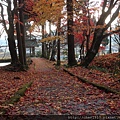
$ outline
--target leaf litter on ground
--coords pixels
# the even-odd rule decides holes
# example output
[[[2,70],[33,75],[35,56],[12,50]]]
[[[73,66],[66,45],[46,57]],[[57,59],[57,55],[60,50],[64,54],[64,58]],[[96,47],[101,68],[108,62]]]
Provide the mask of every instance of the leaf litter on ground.
[[[12,106],[7,107],[7,115],[47,115],[51,114],[58,115],[64,115],[62,114],[69,115],[115,115],[113,114],[119,115],[120,113],[120,100],[119,102],[120,96],[112,93],[106,93],[103,91],[91,85],[84,83],[80,81],[75,77],[71,76],[63,71],[62,69],[56,70],[54,67],[52,62],[48,62],[48,61],[42,58],[33,58],[33,63],[30,67],[30,69],[26,72],[7,72],[2,69],[0,69],[2,73],[0,76],[0,80],[1,86],[0,90],[1,94],[0,96],[1,100],[1,105],[14,94],[14,92],[18,90],[20,86],[32,80],[33,82],[32,86],[26,91],[25,96],[21,97],[20,101],[16,103]],[[81,75],[85,76],[87,72],[91,72],[85,69],[81,68],[82,70]],[[79,68],[72,68],[73,72],[75,71],[79,71]],[[99,75],[92,75],[94,79],[98,76],[102,76],[97,73]],[[18,76],[20,79],[15,80],[14,77]],[[36,65],[36,68],[33,67],[33,65]],[[8,76],[9,73],[9,78]]]

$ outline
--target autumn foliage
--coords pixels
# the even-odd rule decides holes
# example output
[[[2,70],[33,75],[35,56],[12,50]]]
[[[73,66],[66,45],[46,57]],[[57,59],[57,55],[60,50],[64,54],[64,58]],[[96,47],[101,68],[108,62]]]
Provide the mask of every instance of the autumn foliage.
[[[120,53],[113,53],[115,54],[110,54],[104,55],[97,57],[95,57],[95,58],[91,64],[89,65],[99,67],[107,70],[107,72],[114,73],[114,74],[117,73],[117,74],[120,73]]]
[[[86,10],[83,5],[87,3],[81,4],[75,3],[75,10],[76,20],[73,27],[75,42],[81,44],[88,39],[88,48],[92,43],[92,39],[95,44],[93,44],[93,48],[87,50],[91,51],[86,58],[88,60],[87,65],[91,62],[90,67],[86,68],[86,62],[83,66],[85,65],[85,67],[77,66],[71,67],[67,66],[67,68],[64,66],[54,66],[54,63],[47,60],[43,58],[32,58],[33,63],[29,65],[29,70],[25,71],[18,72],[8,71],[8,66],[4,67],[0,67],[0,109],[4,109],[6,112],[3,114],[10,115],[115,115],[113,114],[120,115],[120,82],[120,53],[105,55],[96,57],[97,51],[102,41],[103,35],[103,31],[105,32],[109,26],[104,27],[104,14],[99,18],[101,18],[98,22],[98,26],[93,26],[96,25],[88,16],[86,17],[87,12],[92,12]],[[63,14],[61,14],[64,4],[64,0],[37,0],[34,3],[33,0],[26,0],[26,9],[23,11],[30,17],[29,21],[34,21],[35,25],[43,25],[47,20],[55,24],[57,24],[59,18],[63,18]],[[16,94],[21,87],[32,81],[30,87],[24,92],[24,96],[20,97],[19,101],[11,104],[7,104],[6,100],[7,101]],[[110,89],[107,93],[104,89],[100,89],[100,86],[103,86]],[[77,12],[77,8],[79,12],[79,10],[83,10],[84,15],[82,15]],[[66,73],[63,69],[67,69],[71,74]],[[52,37],[51,36],[52,40],[60,38],[58,37]],[[49,42],[48,39],[44,39],[43,42]],[[0,115],[2,115],[4,111],[0,111]],[[96,30],[94,37],[93,35],[95,28]],[[91,57],[96,58],[92,61]],[[90,82],[83,82],[83,78],[86,81]],[[98,83],[99,87],[94,85]],[[108,13],[103,10],[103,13]],[[87,41],[85,47],[87,48]],[[89,84],[93,82],[95,84]],[[77,0],[73,2],[78,2]],[[78,17],[77,15],[81,15]],[[111,3],[112,6],[112,0]],[[96,43],[99,42],[99,44]]]
[[[113,114],[119,115],[120,112],[119,107],[119,94],[107,93],[87,83],[84,83],[80,81],[77,77],[74,77],[63,71],[62,68],[58,69],[54,69],[53,62],[48,62],[50,61],[40,58],[34,58],[29,70],[26,72],[8,72],[4,71],[4,67],[1,68],[0,71],[3,74],[0,74],[0,80],[1,86],[0,93],[1,91],[0,98],[1,98],[0,103],[1,103],[0,108],[6,110],[6,115],[51,115],[49,114],[56,115],[72,115],[70,114],[79,115],[89,115],[87,114],[94,115],[104,115],[115,115]],[[80,76],[98,84],[111,87],[113,89],[119,90],[120,85],[119,87],[118,81],[115,82],[115,80],[110,74],[106,74],[97,70],[89,70],[85,68],[79,67],[75,67],[67,69],[78,76]],[[3,104],[12,97],[19,89],[22,86],[30,81],[34,81],[31,87],[27,89],[26,93],[25,91],[25,96],[22,96],[18,102],[13,104],[7,104],[9,105]],[[0,114],[2,114],[1,111]]]

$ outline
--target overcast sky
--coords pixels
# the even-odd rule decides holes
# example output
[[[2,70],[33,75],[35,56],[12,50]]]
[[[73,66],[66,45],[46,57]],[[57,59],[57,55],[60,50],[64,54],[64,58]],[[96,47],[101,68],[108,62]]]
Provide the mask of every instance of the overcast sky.
[[[101,0],[89,0],[91,1],[89,2],[93,1],[97,2],[98,1],[98,6],[100,6],[100,4]],[[5,36],[7,36],[5,32],[4,33],[0,38],[1,39],[5,39]],[[5,8],[7,7],[4,7],[4,14],[8,14],[7,13]],[[49,27],[46,27],[46,31],[49,32]],[[0,23],[0,31],[1,33],[1,29],[3,28]],[[107,18],[106,23],[109,19],[111,18]],[[113,25],[115,23],[114,21]],[[55,28],[56,27],[52,28],[55,29]],[[0,0],[0,2],[1,2],[1,1]],[[113,11],[114,13],[114,10]]]

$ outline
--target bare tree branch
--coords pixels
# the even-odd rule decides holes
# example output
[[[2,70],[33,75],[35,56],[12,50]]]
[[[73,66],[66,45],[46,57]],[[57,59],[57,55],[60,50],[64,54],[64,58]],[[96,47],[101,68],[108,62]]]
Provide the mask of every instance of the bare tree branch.
[[[112,16],[108,24],[106,25],[105,30],[109,29],[107,28],[110,27],[111,23],[115,20],[119,13],[120,8],[120,4],[117,9]]]
[[[120,44],[120,33],[116,34],[115,34],[113,39],[119,46]]]
[[[112,31],[104,35],[103,35],[102,39],[103,39],[113,34],[118,33],[120,32],[120,27],[119,29]]]
[[[102,11],[103,14],[105,12],[105,8],[107,3],[107,0],[104,0]]]
[[[117,3],[118,2],[119,2],[119,0],[116,0],[114,4],[114,0],[112,0],[110,1],[110,5],[108,6],[108,10],[105,12],[104,10],[106,6],[107,5],[106,0],[105,0],[103,6],[103,8],[102,13],[98,22],[97,21],[97,25],[103,25],[105,21],[106,18],[110,15],[112,10],[115,6]],[[118,7],[118,9],[120,9],[119,6],[120,8],[120,4]],[[117,11],[117,10],[116,9],[116,11]],[[118,3],[118,4],[119,4],[119,3]]]
[[[6,24],[4,17],[4,13],[3,15],[4,10],[2,4],[0,2],[1,12],[2,22],[5,30],[8,35],[8,32]]]

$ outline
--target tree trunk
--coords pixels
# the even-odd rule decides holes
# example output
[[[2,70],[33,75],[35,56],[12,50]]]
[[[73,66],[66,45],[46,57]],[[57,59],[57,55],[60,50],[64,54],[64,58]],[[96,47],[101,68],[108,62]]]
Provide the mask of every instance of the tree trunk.
[[[58,39],[57,44],[57,65],[60,66],[60,39]],[[58,31],[58,36],[60,36],[60,31],[61,19],[59,17],[57,29]]]
[[[50,61],[55,61],[55,57],[57,49],[56,51],[56,40],[54,40],[52,46],[52,51]],[[57,31],[56,29],[55,36],[57,35]],[[53,33],[53,35],[54,35],[54,34]]]
[[[110,34],[109,45],[109,53],[112,53],[112,38]]]
[[[45,55],[45,53],[44,51],[45,47],[44,49],[45,45],[43,41],[42,43],[42,56],[44,59]]]
[[[57,44],[57,65],[60,66],[60,39],[58,39]]]
[[[98,30],[97,28],[94,34],[94,37],[91,48],[90,49],[87,53],[84,59],[81,63],[82,66],[87,67],[92,61],[98,52],[100,44],[101,44],[103,37],[102,39],[103,35],[103,30],[99,28]]]
[[[68,65],[72,66],[77,64],[76,60],[75,59],[74,43],[73,26],[73,0],[67,0],[67,31],[68,29],[67,33],[68,45]]]
[[[19,59],[19,60],[22,66],[24,63],[23,53],[22,42],[21,37],[20,33],[21,33],[20,27],[20,23],[18,22],[17,21],[16,26],[17,37],[18,45]],[[15,14],[17,17],[17,19],[19,19],[19,15],[17,9],[16,11],[15,9]],[[14,8],[16,9],[17,5],[17,0],[14,0]]]
[[[118,39],[119,39],[118,43],[118,47],[119,57],[120,59],[120,33]],[[119,64],[120,66],[120,61]]]
[[[14,36],[14,29],[13,18],[13,14],[11,10],[11,0],[10,2],[9,0],[7,9],[8,15],[9,24],[8,37],[8,41],[9,49],[11,57],[11,64],[17,64],[18,63],[18,59],[17,54],[15,41]]]
[[[118,47],[118,52],[120,52],[120,43]]]
[[[51,42],[49,42],[48,45],[48,59],[50,59],[50,55],[51,49]]]
[[[53,43],[52,47],[52,51],[50,61],[55,61],[56,48],[56,40],[54,40]]]
[[[20,22],[23,24],[20,24],[21,33],[22,37],[21,35],[22,43],[23,57],[23,62],[24,60],[23,66],[27,66],[26,57],[26,52],[25,39],[25,28],[24,19],[24,15],[23,10],[24,6],[19,10],[20,18]],[[24,0],[19,0],[19,4],[22,5],[20,4],[24,4]]]
[[[105,37],[107,35],[103,35],[105,31],[109,28],[111,24],[117,17],[119,15],[120,5],[119,5],[115,11],[111,16],[111,18],[107,24],[105,25],[105,21],[107,17],[111,14],[112,9],[114,9],[114,8],[117,3],[118,2],[118,4],[120,3],[118,1],[118,0],[116,0],[116,3],[114,0],[110,0],[110,1],[105,0],[103,3],[102,13],[97,23],[96,22],[96,26],[101,26],[101,28],[97,28],[95,29],[93,41],[91,47],[88,51],[84,59],[81,63],[82,66],[87,67],[92,61],[98,52],[100,45],[102,41]],[[106,12],[106,5],[108,9],[107,10]],[[103,27],[104,24],[105,26]],[[109,5],[108,3],[109,1]]]
[[[44,59],[45,55],[45,44],[46,43],[42,42],[42,56]],[[44,25],[42,25],[42,39],[44,39]]]
[[[49,59],[49,42],[47,42],[46,45],[46,59]]]
[[[35,57],[35,47],[32,47],[32,56]]]
[[[44,58],[48,59],[47,58],[47,52],[48,54],[47,50],[48,52],[47,43],[48,42],[44,42],[44,52],[45,50]]]
[[[84,46],[85,40],[84,40],[81,45],[80,50],[80,61],[82,61],[84,57]]]
[[[8,44],[11,57],[11,64],[16,65],[18,63],[18,59],[17,55],[15,42],[14,37],[11,33],[12,32],[8,33]]]

